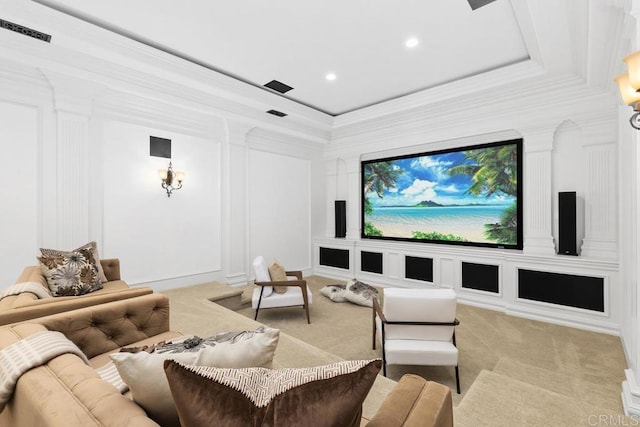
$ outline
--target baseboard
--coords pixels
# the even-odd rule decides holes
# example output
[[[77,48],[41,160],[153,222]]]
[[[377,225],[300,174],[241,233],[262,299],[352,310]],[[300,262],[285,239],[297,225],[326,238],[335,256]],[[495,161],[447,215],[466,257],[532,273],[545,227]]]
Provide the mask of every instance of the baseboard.
[[[626,380],[622,384],[622,392],[621,394],[623,406],[625,414],[636,419],[640,419],[640,387],[637,385],[634,373],[631,369],[626,369],[625,374]]]
[[[619,325],[608,325],[604,324],[598,325],[585,320],[581,320],[570,318],[560,318],[545,312],[544,314],[534,312],[523,309],[519,307],[510,306],[503,309],[503,313],[513,316],[564,326],[585,330],[598,333],[602,333],[616,336],[620,336],[620,330]]]
[[[190,286],[198,284],[213,282],[226,283],[226,277],[220,272],[210,272],[198,274],[181,276],[165,279],[146,282],[132,283],[128,284],[132,286],[146,286],[151,287],[154,291],[159,292],[172,289]]]

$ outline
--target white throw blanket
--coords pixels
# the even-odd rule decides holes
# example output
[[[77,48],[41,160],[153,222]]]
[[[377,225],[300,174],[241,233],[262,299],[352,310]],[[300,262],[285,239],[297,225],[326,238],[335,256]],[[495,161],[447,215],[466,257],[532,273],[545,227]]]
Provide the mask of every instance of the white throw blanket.
[[[43,365],[53,358],[66,353],[77,354],[86,364],[90,364],[85,354],[72,342],[65,337],[62,333],[54,331],[42,331],[27,337],[0,350],[0,411],[2,411],[11,397],[16,383],[22,374],[33,368]]]
[[[6,289],[0,292],[0,300],[8,296],[20,294],[24,292],[28,292],[33,294],[39,299],[52,298],[51,293],[48,288],[43,287],[40,283],[34,282],[25,282],[12,285]]]
[[[107,364],[100,368],[97,368],[96,371],[103,380],[108,382],[116,387],[121,394],[122,394],[129,390],[129,386],[123,381],[115,365],[111,360]]]

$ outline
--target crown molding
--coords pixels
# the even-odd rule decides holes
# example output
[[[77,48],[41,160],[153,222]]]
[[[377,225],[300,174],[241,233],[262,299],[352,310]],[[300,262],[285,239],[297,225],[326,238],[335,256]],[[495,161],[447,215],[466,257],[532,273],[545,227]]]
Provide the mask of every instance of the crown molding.
[[[573,74],[561,76],[549,76],[517,82],[499,87],[490,87],[474,93],[462,93],[456,98],[445,98],[439,101],[421,105],[401,113],[388,114],[375,120],[363,121],[353,125],[334,129],[333,136],[333,143],[342,143],[365,134],[369,137],[377,135],[392,134],[401,126],[405,133],[427,131],[432,132],[440,128],[454,128],[463,129],[476,122],[499,121],[507,120],[510,124],[509,128],[525,126],[530,127],[530,123],[545,122],[556,116],[565,119],[580,116],[584,111],[612,109],[616,106],[615,98],[609,93],[601,90],[593,90],[585,86],[584,82]]]
[[[338,116],[333,117],[280,96],[65,14],[43,5],[47,1],[1,0],[5,17],[53,34],[52,42],[48,44],[6,31],[0,32],[0,58],[31,67],[46,70],[103,85],[113,92],[129,93],[144,100],[131,107],[136,111],[144,110],[144,102],[174,106],[196,116],[203,112],[208,116],[235,121],[324,145],[342,144],[366,134],[378,140],[396,136],[403,125],[409,140],[444,128],[460,137],[471,131],[481,134],[520,127],[523,122],[546,121],[564,107],[571,119],[585,109],[573,100],[570,108],[566,99],[585,101],[584,86],[597,84],[613,94],[613,87],[603,63],[612,64],[615,53],[601,49],[592,54],[591,39],[602,32],[608,44],[629,30],[621,22],[628,24],[629,0],[562,0],[557,17],[544,15],[549,6],[524,0],[510,0],[531,59]],[[549,20],[569,22],[568,27],[546,32],[539,29]],[[272,108],[289,113],[285,118],[272,117],[264,112]],[[573,22],[567,18],[575,5],[577,20]],[[118,108],[108,100],[102,103],[102,108]],[[606,29],[596,33],[591,32],[593,26]],[[608,8],[605,14],[596,13],[601,8]]]
[[[630,2],[622,0],[592,1],[588,2],[590,6],[588,44],[583,47],[588,54],[586,72],[583,76],[589,86],[602,88],[617,94],[618,88],[612,79],[625,70],[622,59],[628,54],[630,35],[634,28],[634,20],[629,14]]]
[[[437,103],[422,106],[406,112],[360,123],[334,132],[334,138],[327,148],[327,154],[339,155],[343,153],[373,152],[394,147],[417,145],[512,130],[518,132],[556,127],[566,120],[571,120],[580,125],[590,124],[590,132],[595,128],[605,129],[599,133],[607,140],[611,140],[611,135],[616,135],[615,127],[617,122],[617,100],[607,91],[588,88],[575,74],[542,78],[505,87],[491,89],[466,97],[462,100],[450,99]]]
[[[154,96],[181,101],[187,100],[218,111],[220,115],[237,120],[242,120],[313,140],[319,143],[326,143],[329,139],[333,117],[275,94],[237,80],[205,67],[174,56],[33,2],[14,0],[3,0],[8,6],[6,17],[52,34],[52,43],[42,43],[8,31],[0,32],[0,57],[10,59],[35,68],[44,68],[87,80],[98,82],[114,89],[143,95],[150,98]],[[274,108],[287,113],[286,118],[276,118],[266,114],[267,110]]]
[[[495,70],[445,84],[359,110],[338,116],[334,120],[334,137],[339,135],[342,129],[356,126],[361,123],[383,117],[394,115],[426,105],[439,103],[454,98],[466,97],[475,93],[502,86],[506,84],[519,82],[536,77],[544,74],[544,69],[532,60],[528,60]]]
[[[321,156],[323,147],[309,141],[305,141],[263,128],[254,128],[248,132],[246,139],[250,149],[269,152],[276,152],[287,156],[310,160]]]

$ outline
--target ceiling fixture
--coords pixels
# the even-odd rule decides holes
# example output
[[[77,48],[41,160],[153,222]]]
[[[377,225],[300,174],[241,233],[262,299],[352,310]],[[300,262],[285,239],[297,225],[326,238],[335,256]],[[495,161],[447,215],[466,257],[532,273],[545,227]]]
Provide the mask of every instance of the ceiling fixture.
[[[405,46],[408,48],[412,48],[417,46],[419,43],[418,39],[414,38],[410,38],[405,42]]]
[[[22,34],[36,39],[50,43],[51,41],[51,35],[11,22],[6,20],[0,19],[0,28],[2,28]]]
[[[294,88],[281,82],[276,80],[273,80],[263,85],[266,87],[276,91],[283,94],[293,89]]]
[[[266,113],[271,114],[278,117],[283,117],[287,116],[287,114],[277,110],[272,109],[267,111],[266,112]]]
[[[475,10],[486,5],[491,3],[495,1],[496,0],[467,0],[472,10]]]
[[[332,73],[329,73],[325,76],[327,80],[332,81],[336,80],[337,77],[336,74]]]
[[[627,65],[627,72],[618,76],[614,79],[618,84],[623,101],[634,109],[634,113],[630,119],[630,123],[633,128],[640,130],[640,91],[640,50],[624,58],[624,61]]]

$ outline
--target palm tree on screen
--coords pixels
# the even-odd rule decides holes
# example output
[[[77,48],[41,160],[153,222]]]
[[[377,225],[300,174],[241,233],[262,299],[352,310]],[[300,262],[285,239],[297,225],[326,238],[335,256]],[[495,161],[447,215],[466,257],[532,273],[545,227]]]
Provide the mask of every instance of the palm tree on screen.
[[[392,188],[396,186],[397,179],[402,172],[400,168],[396,167],[390,162],[378,162],[364,165],[364,192],[365,196],[364,205],[364,211],[366,215],[373,213],[373,207],[367,195],[371,192],[375,192],[379,198],[383,198],[383,193],[385,189]],[[365,221],[364,227],[365,235],[370,236],[382,236],[382,232],[370,223]]]
[[[465,151],[466,163],[449,168],[448,173],[452,175],[466,175],[471,177],[471,185],[466,192],[477,196],[482,195],[488,197],[495,194],[502,194],[510,196],[517,196],[517,150],[515,145],[507,145],[505,146]],[[517,202],[515,202],[503,212],[499,223],[484,224],[486,238],[499,243],[511,244],[517,241]]]
[[[365,165],[364,175],[365,177],[364,189],[366,194],[373,190],[379,198],[383,198],[383,192],[385,188],[392,188],[396,186],[396,181],[402,170],[393,166],[392,162],[377,162],[375,163]]]
[[[501,193],[512,196],[517,195],[517,153],[516,146],[512,145],[497,147],[486,149],[464,151],[467,163],[451,167],[447,172],[451,175],[459,175],[459,174],[471,176],[472,184],[466,192],[475,195],[485,195],[488,197],[497,193]]]

